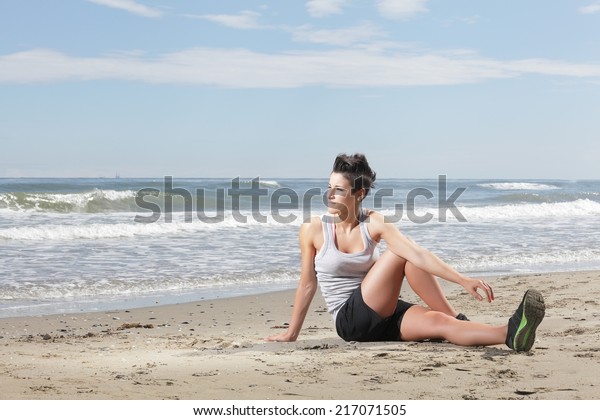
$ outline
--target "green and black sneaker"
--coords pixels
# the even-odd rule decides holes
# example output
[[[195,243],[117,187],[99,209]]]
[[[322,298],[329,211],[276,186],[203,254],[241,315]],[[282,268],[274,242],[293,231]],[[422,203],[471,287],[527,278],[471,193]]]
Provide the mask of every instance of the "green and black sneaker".
[[[545,314],[545,307],[544,300],[540,292],[531,288],[525,294],[522,301],[517,310],[509,320],[508,325],[508,332],[506,342],[507,346],[518,352],[522,352],[529,351],[533,345],[535,340],[535,333],[536,329],[543,319]]]

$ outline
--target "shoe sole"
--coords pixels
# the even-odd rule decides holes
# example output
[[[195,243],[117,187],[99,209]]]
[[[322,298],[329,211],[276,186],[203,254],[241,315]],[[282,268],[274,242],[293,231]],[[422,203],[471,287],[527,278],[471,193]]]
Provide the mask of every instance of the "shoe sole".
[[[523,305],[523,310],[521,322],[518,328],[514,338],[513,344],[516,351],[525,352],[530,350],[535,341],[535,335],[536,329],[543,319],[545,314],[545,304],[542,295],[536,290],[528,290],[524,298]]]

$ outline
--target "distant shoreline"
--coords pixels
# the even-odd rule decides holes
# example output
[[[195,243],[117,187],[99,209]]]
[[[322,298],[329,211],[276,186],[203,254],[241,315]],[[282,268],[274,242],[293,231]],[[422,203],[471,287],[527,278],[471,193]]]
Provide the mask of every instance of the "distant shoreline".
[[[186,305],[200,302],[225,301],[230,299],[247,298],[273,293],[286,293],[295,291],[298,282],[277,286],[269,285],[255,285],[251,287],[245,286],[242,291],[238,286],[232,286],[212,291],[190,291],[186,293],[142,296],[111,300],[87,302],[58,303],[63,309],[52,310],[48,311],[24,308],[21,310],[17,309],[11,314],[11,309],[0,309],[0,321],[13,318],[59,316],[75,316],[79,314],[84,314],[120,311],[153,309],[173,305]],[[479,275],[471,273],[465,273],[478,278],[483,278],[496,283],[503,283],[509,279],[532,276],[557,275],[569,275],[575,273],[595,273],[600,271],[595,269],[587,270],[574,269],[542,272],[512,273],[500,273]],[[440,283],[447,288],[456,287],[441,279],[439,279]],[[408,290],[408,283],[404,282],[402,290]],[[54,303],[48,302],[42,307],[51,307]],[[63,308],[71,306],[71,311]]]

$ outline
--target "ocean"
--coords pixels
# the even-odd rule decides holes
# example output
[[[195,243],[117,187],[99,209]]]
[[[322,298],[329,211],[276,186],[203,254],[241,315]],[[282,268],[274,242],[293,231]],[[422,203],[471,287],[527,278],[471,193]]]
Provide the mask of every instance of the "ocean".
[[[5,179],[0,179],[0,317],[117,309],[243,295],[296,287],[300,272],[300,256],[297,237],[299,229],[305,218],[327,212],[322,198],[328,179],[194,179],[172,178],[140,179]],[[460,271],[473,276],[600,269],[600,181],[452,179],[380,179],[363,206],[382,212],[406,234]]]

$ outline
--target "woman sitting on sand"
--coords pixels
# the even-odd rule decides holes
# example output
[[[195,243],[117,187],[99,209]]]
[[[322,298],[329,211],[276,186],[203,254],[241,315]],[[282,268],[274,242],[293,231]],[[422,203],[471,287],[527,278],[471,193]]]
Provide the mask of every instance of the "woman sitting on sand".
[[[268,341],[296,341],[317,287],[317,279],[329,311],[333,317],[338,335],[346,341],[419,341],[427,339],[443,339],[455,344],[467,346],[507,344],[514,351],[529,351],[535,340],[535,330],[544,317],[545,307],[541,294],[534,290],[528,290],[516,312],[505,326],[491,326],[469,321],[464,315],[458,313],[447,300],[434,276],[459,284],[480,301],[484,298],[477,291],[482,290],[489,303],[494,300],[493,290],[485,281],[464,276],[453,269],[433,254],[407,238],[392,224],[386,222],[380,213],[361,209],[361,202],[369,192],[376,177],[363,154],[350,156],[342,154],[336,157],[328,188],[328,214],[321,217],[314,217],[301,227],[299,236],[302,258],[301,278],[296,294],[292,317],[287,332],[269,337]],[[429,308],[411,304],[399,299],[400,290],[405,275],[410,286]],[[377,246],[382,238],[387,243],[387,250],[380,256]]]

